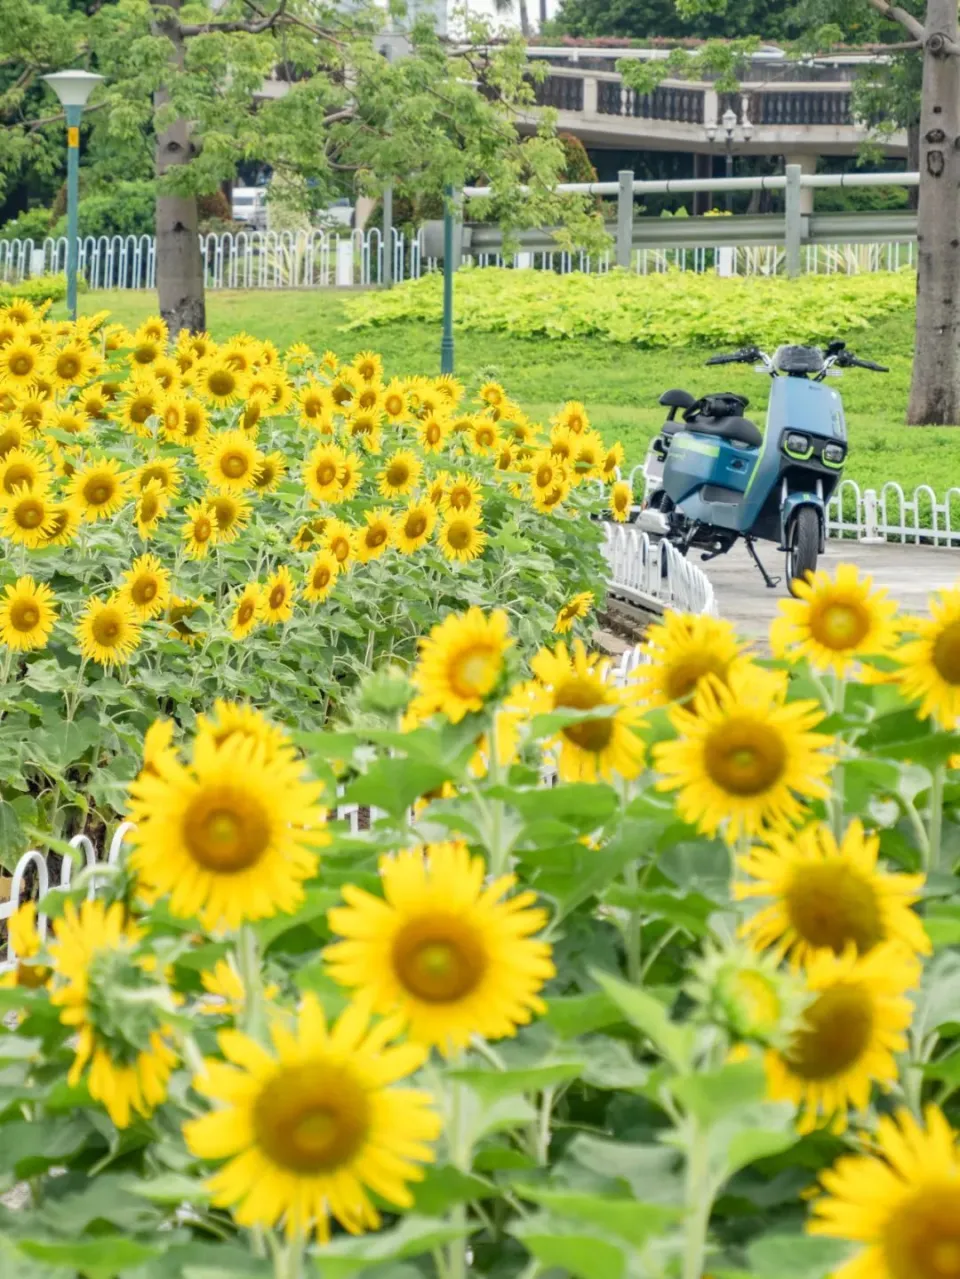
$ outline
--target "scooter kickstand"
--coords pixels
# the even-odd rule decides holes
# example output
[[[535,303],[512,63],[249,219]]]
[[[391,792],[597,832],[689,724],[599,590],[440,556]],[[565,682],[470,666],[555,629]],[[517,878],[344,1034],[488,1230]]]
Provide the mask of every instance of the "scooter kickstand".
[[[781,583],[781,577],[771,578],[761,562],[756,551],[753,540],[749,538],[744,539],[749,554],[759,571],[768,589],[774,589]]]

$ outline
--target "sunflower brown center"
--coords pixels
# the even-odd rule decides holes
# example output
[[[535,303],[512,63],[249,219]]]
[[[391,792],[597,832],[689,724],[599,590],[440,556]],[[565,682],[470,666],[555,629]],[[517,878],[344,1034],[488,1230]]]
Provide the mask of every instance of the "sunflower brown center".
[[[65,354],[60,355],[56,362],[56,369],[57,373],[60,377],[69,379],[75,377],[79,371],[80,367],[80,360],[73,354]]]
[[[140,364],[149,364],[155,359],[158,353],[156,346],[152,343],[144,343],[133,350],[133,357],[135,361]]]
[[[580,678],[573,678],[558,688],[554,695],[555,709],[590,710],[608,704],[604,689],[591,681]],[[611,742],[614,726],[611,718],[583,719],[565,726],[562,731],[565,738],[584,751],[596,753],[604,750]]]
[[[92,624],[92,634],[97,643],[103,647],[108,648],[116,646],[123,633],[123,622],[116,610],[109,609],[103,611],[96,616]]]
[[[347,1068],[320,1060],[282,1067],[263,1088],[254,1104],[253,1122],[258,1144],[275,1164],[288,1171],[302,1175],[329,1173],[350,1163],[365,1144],[371,1121],[370,1106],[367,1094],[353,1073]]]
[[[399,416],[403,411],[403,401],[401,397],[397,395],[391,395],[386,398],[384,407],[389,416]]]
[[[421,512],[417,512],[408,516],[404,526],[405,533],[408,538],[415,539],[421,537],[426,530],[427,524],[426,518]]]
[[[318,484],[322,486],[326,486],[334,482],[337,477],[337,469],[335,463],[327,461],[322,463],[317,466],[315,473]]]
[[[338,535],[331,540],[330,548],[338,561],[342,563],[349,557],[350,551],[350,542],[348,538],[341,535]]]
[[[23,352],[13,356],[8,365],[12,374],[18,377],[24,377],[28,375],[34,367],[35,363],[34,357],[27,352]]]
[[[312,585],[315,590],[323,590],[329,584],[331,577],[331,571],[328,565],[320,565],[314,572],[312,578]]]
[[[449,499],[451,507],[456,510],[465,510],[469,508],[472,502],[472,494],[469,488],[464,487],[455,487],[451,490]]]
[[[626,493],[622,492],[618,492],[614,494],[613,503],[614,509],[621,511],[625,510],[628,504],[628,498]]]
[[[28,633],[36,627],[40,618],[40,613],[35,603],[31,600],[18,600],[12,604],[9,615],[10,622],[14,629],[22,633]]]
[[[395,487],[402,486],[408,482],[410,475],[409,466],[404,462],[394,462],[387,468],[386,477],[388,484]]]
[[[368,548],[374,549],[384,544],[387,538],[387,532],[382,526],[378,525],[369,528],[365,536],[365,543]]]
[[[952,622],[945,627],[938,636],[933,647],[932,661],[937,672],[946,683],[953,685],[960,685],[960,622]]]
[[[147,576],[134,581],[131,591],[131,598],[136,605],[143,606],[152,602],[158,594],[159,585],[155,577]]]
[[[237,621],[239,625],[246,625],[251,621],[255,613],[255,603],[249,599],[245,599],[239,604],[237,615]]]
[[[206,515],[201,515],[194,522],[192,535],[195,543],[204,543],[209,540],[212,535],[213,529],[211,520]]]
[[[473,928],[454,914],[438,913],[408,922],[398,933],[394,941],[392,955],[395,971],[402,986],[417,998],[429,1003],[449,1003],[463,999],[476,989],[486,972],[488,960],[482,941]]]
[[[14,518],[19,527],[25,529],[33,529],[39,527],[44,521],[44,509],[42,504],[38,501],[27,500],[19,503],[14,509]]]
[[[143,424],[152,414],[154,410],[152,399],[142,398],[132,401],[129,411],[129,416],[131,421],[138,424]]]
[[[231,874],[247,870],[258,863],[270,845],[271,831],[267,816],[258,800],[247,792],[226,783],[199,791],[189,804],[182,818],[182,834],[190,855],[203,869],[220,874]]]
[[[248,470],[247,458],[243,454],[227,452],[221,462],[221,472],[229,478],[236,479],[242,478]]]
[[[147,494],[142,497],[140,505],[140,521],[143,523],[150,523],[155,519],[159,511],[159,500],[155,494]]]
[[[273,610],[277,610],[284,604],[287,594],[285,586],[278,584],[272,588],[268,598],[269,607]]]
[[[892,1213],[883,1230],[881,1248],[890,1279],[960,1279],[960,1185],[944,1179],[939,1184],[925,1185],[908,1198]]]
[[[842,1074],[858,1061],[869,1044],[873,1028],[873,1010],[871,998],[860,985],[853,983],[839,983],[820,994],[804,1015],[804,1024],[794,1037],[786,1056],[789,1069],[802,1079],[813,1081],[828,1080]]]
[[[228,369],[211,371],[207,379],[207,386],[210,393],[217,397],[225,397],[233,394],[237,384],[235,375]]]
[[[683,700],[693,693],[701,679],[708,674],[713,674],[722,680],[726,676],[727,662],[705,651],[689,655],[668,666],[665,671],[665,682],[667,695],[670,700]]]
[[[753,719],[728,721],[710,733],[705,742],[704,761],[709,778],[721,789],[736,796],[750,797],[762,794],[776,784],[782,776],[787,760],[786,752],[780,735],[768,725]]]
[[[454,550],[464,550],[470,547],[472,540],[472,527],[465,521],[454,521],[448,525],[446,535],[448,543]]]
[[[84,497],[90,505],[103,505],[113,496],[113,488],[109,481],[102,479],[98,479],[89,481],[84,487]]]
[[[18,463],[11,463],[4,475],[4,490],[12,495],[18,485],[25,484],[30,486],[36,478],[36,470],[29,463],[22,462]]]
[[[831,949],[839,955],[848,943],[853,942],[860,953],[865,953],[883,940],[885,934],[876,893],[870,883],[844,861],[837,860],[814,864],[803,864],[798,866],[785,893],[785,905],[790,922],[803,940],[813,946]]]
[[[854,648],[865,638],[870,628],[870,617],[864,608],[856,602],[832,601],[811,613],[809,625],[811,636],[826,648],[836,651],[842,651]]]

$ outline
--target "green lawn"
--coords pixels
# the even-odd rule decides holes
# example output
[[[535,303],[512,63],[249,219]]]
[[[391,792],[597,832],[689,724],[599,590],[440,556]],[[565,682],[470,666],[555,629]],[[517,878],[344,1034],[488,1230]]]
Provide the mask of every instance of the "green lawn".
[[[770,381],[739,365],[711,371],[702,366],[710,352],[691,349],[674,352],[640,350],[595,340],[555,341],[486,334],[457,336],[457,374],[469,384],[495,375],[535,418],[548,418],[565,399],[582,399],[605,436],[623,440],[630,466],[641,461],[648,441],[663,419],[657,398],[666,387],[681,386],[695,392],[734,390],[751,397],[750,415],[762,424]],[[960,431],[950,428],[907,428],[903,424],[911,368],[912,316],[905,314],[886,318],[851,343],[859,354],[889,365],[892,373],[884,376],[854,369],[832,384],[844,395],[852,447],[846,474],[864,486],[876,487],[894,478],[910,489],[926,481],[941,494],[949,485],[960,485]],[[253,291],[244,293],[214,292],[208,293],[208,325],[214,337],[223,338],[241,329],[274,341],[281,348],[298,340],[348,356],[374,344],[382,353],[390,373],[434,373],[438,370],[439,331],[423,322],[400,322],[368,332],[340,332],[345,319],[340,295],[331,292]],[[87,293],[80,299],[84,314],[108,307],[119,321],[133,326],[157,306],[153,293]]]

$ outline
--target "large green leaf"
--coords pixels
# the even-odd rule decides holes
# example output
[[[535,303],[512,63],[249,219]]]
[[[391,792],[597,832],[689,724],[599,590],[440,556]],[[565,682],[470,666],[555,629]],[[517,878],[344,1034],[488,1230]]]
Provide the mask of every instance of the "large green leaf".
[[[672,1205],[682,1201],[683,1186],[679,1174],[681,1161],[676,1151],[664,1146],[614,1141],[580,1133],[568,1146],[565,1157],[570,1163],[593,1174],[598,1183],[618,1183],[621,1187],[626,1186],[637,1200],[650,1203]]]
[[[78,1239],[71,1241],[32,1239],[20,1239],[16,1245],[22,1254],[32,1259],[62,1266],[71,1267],[86,1279],[117,1279],[121,1272],[142,1264],[159,1254],[163,1250],[160,1244],[150,1244],[121,1235],[101,1235],[93,1239]]]
[[[488,1105],[507,1097],[539,1092],[568,1082],[578,1077],[584,1066],[578,1061],[547,1063],[526,1069],[491,1070],[467,1069],[449,1071],[450,1077],[467,1085]]]
[[[439,1218],[455,1204],[496,1196],[499,1192],[493,1183],[477,1175],[464,1173],[449,1164],[427,1166],[423,1180],[411,1186],[414,1199],[414,1212],[426,1217]]]
[[[339,1238],[326,1245],[316,1257],[316,1273],[320,1279],[349,1279],[353,1276],[367,1273],[370,1268],[378,1263],[413,1259],[430,1253],[435,1249],[468,1233],[471,1227],[411,1214],[403,1219],[394,1227],[376,1234],[355,1238]]]
[[[692,1032],[689,1027],[677,1026],[670,1020],[669,1013],[658,1000],[646,992],[606,973],[594,971],[591,975],[606,993],[617,1005],[627,1020],[637,1029],[642,1032],[676,1069],[683,1069],[688,1060],[692,1044]]]
[[[551,1216],[570,1218],[596,1227],[604,1233],[613,1235],[637,1247],[642,1247],[654,1236],[664,1233],[679,1221],[682,1215],[681,1210],[660,1204],[644,1203],[631,1198],[616,1198],[606,1195],[594,1195],[525,1184],[517,1182],[517,1193],[521,1198],[532,1200],[550,1211]]]
[[[511,1231],[544,1267],[556,1267],[560,1273],[574,1276],[578,1279],[626,1279],[628,1258],[625,1247],[615,1241],[601,1238],[589,1227],[579,1228],[551,1214],[543,1213],[513,1224]]]
[[[681,1103],[697,1120],[701,1126],[707,1127],[742,1107],[762,1100],[766,1089],[766,1079],[763,1064],[759,1060],[726,1064],[716,1070],[686,1074],[676,1079],[672,1086],[673,1093]]]
[[[612,1025],[623,1020],[623,1015],[618,1006],[603,990],[581,995],[551,998],[544,1021],[562,1038],[568,1039]]]
[[[354,804],[380,808],[396,818],[403,817],[417,798],[440,787],[457,773],[441,763],[427,763],[408,758],[377,759],[361,776],[348,785],[340,803],[344,805]]]

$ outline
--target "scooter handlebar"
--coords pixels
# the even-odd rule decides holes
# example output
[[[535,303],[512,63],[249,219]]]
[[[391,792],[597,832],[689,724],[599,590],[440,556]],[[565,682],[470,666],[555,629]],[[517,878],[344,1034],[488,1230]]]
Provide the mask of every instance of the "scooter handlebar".
[[[748,362],[756,358],[754,353],[750,350],[742,350],[731,354],[711,356],[706,362],[707,365],[724,365],[726,364]]]
[[[873,371],[885,373],[890,371],[888,367],[869,360],[865,360],[854,356],[851,361],[851,365]]]

